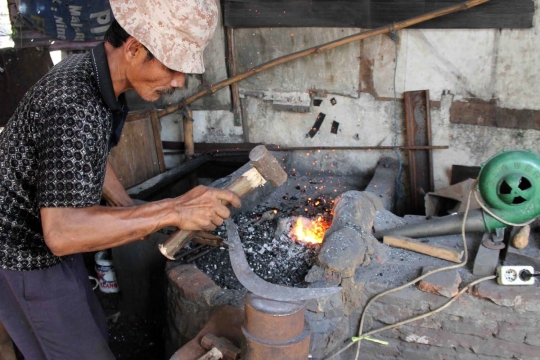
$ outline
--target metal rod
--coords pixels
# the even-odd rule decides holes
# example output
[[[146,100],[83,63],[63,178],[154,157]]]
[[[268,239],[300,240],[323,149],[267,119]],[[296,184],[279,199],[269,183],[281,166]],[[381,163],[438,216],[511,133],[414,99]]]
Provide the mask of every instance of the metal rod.
[[[444,150],[449,149],[449,146],[396,146],[398,147],[390,146],[362,146],[340,147],[328,147],[324,146],[318,147],[314,146],[308,147],[284,147],[267,145],[269,146],[266,146],[269,151],[301,151],[322,150],[326,151],[337,150],[369,151],[384,150],[396,150],[412,151],[429,150]],[[211,153],[217,155],[224,153],[249,153],[250,149],[224,148],[219,149],[213,149],[195,150],[195,153],[204,154]],[[176,154],[184,153],[186,150],[178,150],[173,152]]]
[[[175,260],[179,260],[185,257],[206,246],[207,245],[199,244],[193,248],[186,251],[176,256],[175,255]]]
[[[416,238],[459,234],[461,230],[464,214],[456,214],[433,219],[414,224],[406,225],[396,228],[374,233],[375,238],[380,239],[387,235],[398,235],[407,237]],[[471,232],[481,232],[486,231],[484,223],[483,214],[481,210],[473,210],[469,212],[466,224],[466,231]]]
[[[219,247],[210,247],[210,248],[199,253],[187,259],[186,258],[186,262],[190,263],[207,254],[213,251]]]

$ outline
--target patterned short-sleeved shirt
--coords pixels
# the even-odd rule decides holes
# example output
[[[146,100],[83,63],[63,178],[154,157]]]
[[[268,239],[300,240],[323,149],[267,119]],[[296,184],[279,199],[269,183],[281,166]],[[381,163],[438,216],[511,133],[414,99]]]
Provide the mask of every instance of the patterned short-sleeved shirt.
[[[0,136],[0,268],[23,271],[45,269],[60,263],[63,259],[54,255],[45,244],[41,224],[40,209],[47,207],[86,207],[100,204],[110,142],[117,143],[127,109],[123,100],[119,102],[115,99],[103,43],[87,54],[71,56],[56,66],[27,92]]]

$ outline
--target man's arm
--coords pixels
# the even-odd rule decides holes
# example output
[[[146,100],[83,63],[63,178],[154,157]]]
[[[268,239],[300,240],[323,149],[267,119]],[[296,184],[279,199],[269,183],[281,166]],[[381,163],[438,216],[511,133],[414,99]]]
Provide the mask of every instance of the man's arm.
[[[43,232],[46,244],[56,256],[61,256],[83,252],[97,251],[125,244],[139,239],[164,227],[175,226],[184,230],[212,230],[230,216],[230,211],[221,201],[226,201],[236,207],[240,207],[240,198],[231,191],[200,186],[179,197],[132,207],[112,207],[94,206],[83,208],[42,208],[41,212]]]
[[[104,183],[102,197],[107,201],[109,205],[117,207],[127,207],[135,205],[133,201],[127,193],[122,185],[118,179],[116,172],[109,159],[107,165]]]

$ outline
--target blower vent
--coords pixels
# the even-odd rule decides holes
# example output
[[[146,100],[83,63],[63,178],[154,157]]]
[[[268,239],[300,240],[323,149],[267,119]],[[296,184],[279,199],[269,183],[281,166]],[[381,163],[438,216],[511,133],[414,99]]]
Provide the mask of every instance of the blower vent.
[[[521,177],[518,182],[517,187],[517,191],[505,180],[502,181],[499,188],[499,194],[504,195],[509,195],[512,199],[511,203],[515,205],[522,204],[528,200],[517,194],[518,194],[531,188],[532,186],[531,182],[527,178]]]

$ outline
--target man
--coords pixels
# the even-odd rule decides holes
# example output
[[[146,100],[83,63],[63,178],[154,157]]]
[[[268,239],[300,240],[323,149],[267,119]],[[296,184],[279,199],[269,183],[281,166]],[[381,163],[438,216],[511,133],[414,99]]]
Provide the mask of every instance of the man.
[[[110,0],[116,20],[107,33],[104,44],[100,44],[88,54],[72,56],[56,66],[27,93],[0,136],[0,320],[26,359],[84,359],[101,360],[114,358],[107,344],[107,331],[103,313],[90,287],[80,253],[106,249],[138,240],[163,227],[174,226],[187,230],[212,230],[231,214],[221,201],[227,201],[238,207],[241,199],[229,191],[198,187],[180,197],[132,207],[132,201],[123,190],[107,160],[110,149],[118,142],[127,110],[122,94],[131,88],[146,100],[153,101],[183,85],[185,73],[204,73],[202,54],[216,27],[218,10],[215,0],[156,1],[138,0]],[[102,192],[108,202],[118,207],[99,207]]]

